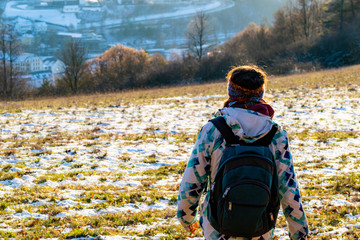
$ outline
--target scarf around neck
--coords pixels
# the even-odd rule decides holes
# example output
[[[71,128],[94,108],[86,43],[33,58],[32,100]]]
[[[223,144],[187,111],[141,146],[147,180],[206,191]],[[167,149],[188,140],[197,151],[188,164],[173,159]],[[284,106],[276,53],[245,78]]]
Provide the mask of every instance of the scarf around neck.
[[[225,103],[225,107],[241,108],[250,110],[255,111],[262,114],[270,117],[273,118],[275,112],[273,108],[262,99],[259,100],[261,101],[237,101],[239,100],[232,101],[228,101]]]

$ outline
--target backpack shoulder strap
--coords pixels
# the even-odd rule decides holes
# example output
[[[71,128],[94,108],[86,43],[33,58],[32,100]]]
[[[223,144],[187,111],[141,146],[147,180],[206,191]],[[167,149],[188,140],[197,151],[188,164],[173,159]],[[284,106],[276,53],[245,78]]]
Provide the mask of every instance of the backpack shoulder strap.
[[[267,146],[271,144],[272,140],[278,129],[277,125],[273,125],[270,131],[263,137],[252,143],[252,145],[261,146]]]
[[[233,132],[230,126],[228,126],[224,117],[220,116],[213,119],[209,120],[220,132],[222,136],[223,136],[225,140],[227,145],[240,143],[238,138]]]

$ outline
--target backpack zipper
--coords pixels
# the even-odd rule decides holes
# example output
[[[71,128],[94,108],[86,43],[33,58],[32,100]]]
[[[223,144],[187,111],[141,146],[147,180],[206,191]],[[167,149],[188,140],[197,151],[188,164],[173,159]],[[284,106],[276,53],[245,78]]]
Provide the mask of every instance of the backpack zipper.
[[[268,192],[269,198],[270,200],[271,193],[270,188],[265,184],[261,182],[253,180],[244,180],[231,184],[226,188],[222,197],[223,199],[226,198],[227,195],[231,188],[232,188],[238,185],[247,184],[253,184],[263,188]]]
[[[230,205],[231,203],[231,209],[229,204],[229,208],[227,209],[231,210],[232,209],[232,205],[236,205],[240,206],[249,207],[257,208],[261,207],[265,207],[268,205],[264,204],[261,205],[257,204],[241,204],[229,202]]]

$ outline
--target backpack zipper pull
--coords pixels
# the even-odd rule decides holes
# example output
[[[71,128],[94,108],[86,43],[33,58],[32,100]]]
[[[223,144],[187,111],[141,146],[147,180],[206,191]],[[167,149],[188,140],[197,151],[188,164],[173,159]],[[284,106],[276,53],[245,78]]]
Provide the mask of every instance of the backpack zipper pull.
[[[232,209],[232,202],[229,202],[229,211],[233,210]]]
[[[226,189],[222,197],[224,199],[228,193],[230,189],[230,187],[226,188]]]
[[[210,189],[212,192],[215,186],[215,180],[211,185]]]
[[[274,221],[274,217],[272,212],[270,212],[270,217],[271,221]]]

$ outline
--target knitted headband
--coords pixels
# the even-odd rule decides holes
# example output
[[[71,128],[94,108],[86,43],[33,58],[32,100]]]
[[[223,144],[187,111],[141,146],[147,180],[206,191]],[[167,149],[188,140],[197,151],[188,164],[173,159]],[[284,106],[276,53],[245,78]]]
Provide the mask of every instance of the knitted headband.
[[[228,81],[228,90],[229,100],[240,101],[249,101],[260,102],[264,95],[265,87],[265,83],[264,85],[266,75],[260,70],[253,67],[247,66],[243,66],[232,70],[227,77]],[[254,74],[254,77],[250,78],[248,76],[243,79],[242,80],[242,76],[237,76],[233,77],[233,75],[241,75],[233,72],[239,69],[245,72],[245,74],[250,72]],[[258,87],[254,89],[248,88],[249,84],[245,83],[251,81],[252,86]],[[233,82],[235,77],[237,83]]]

